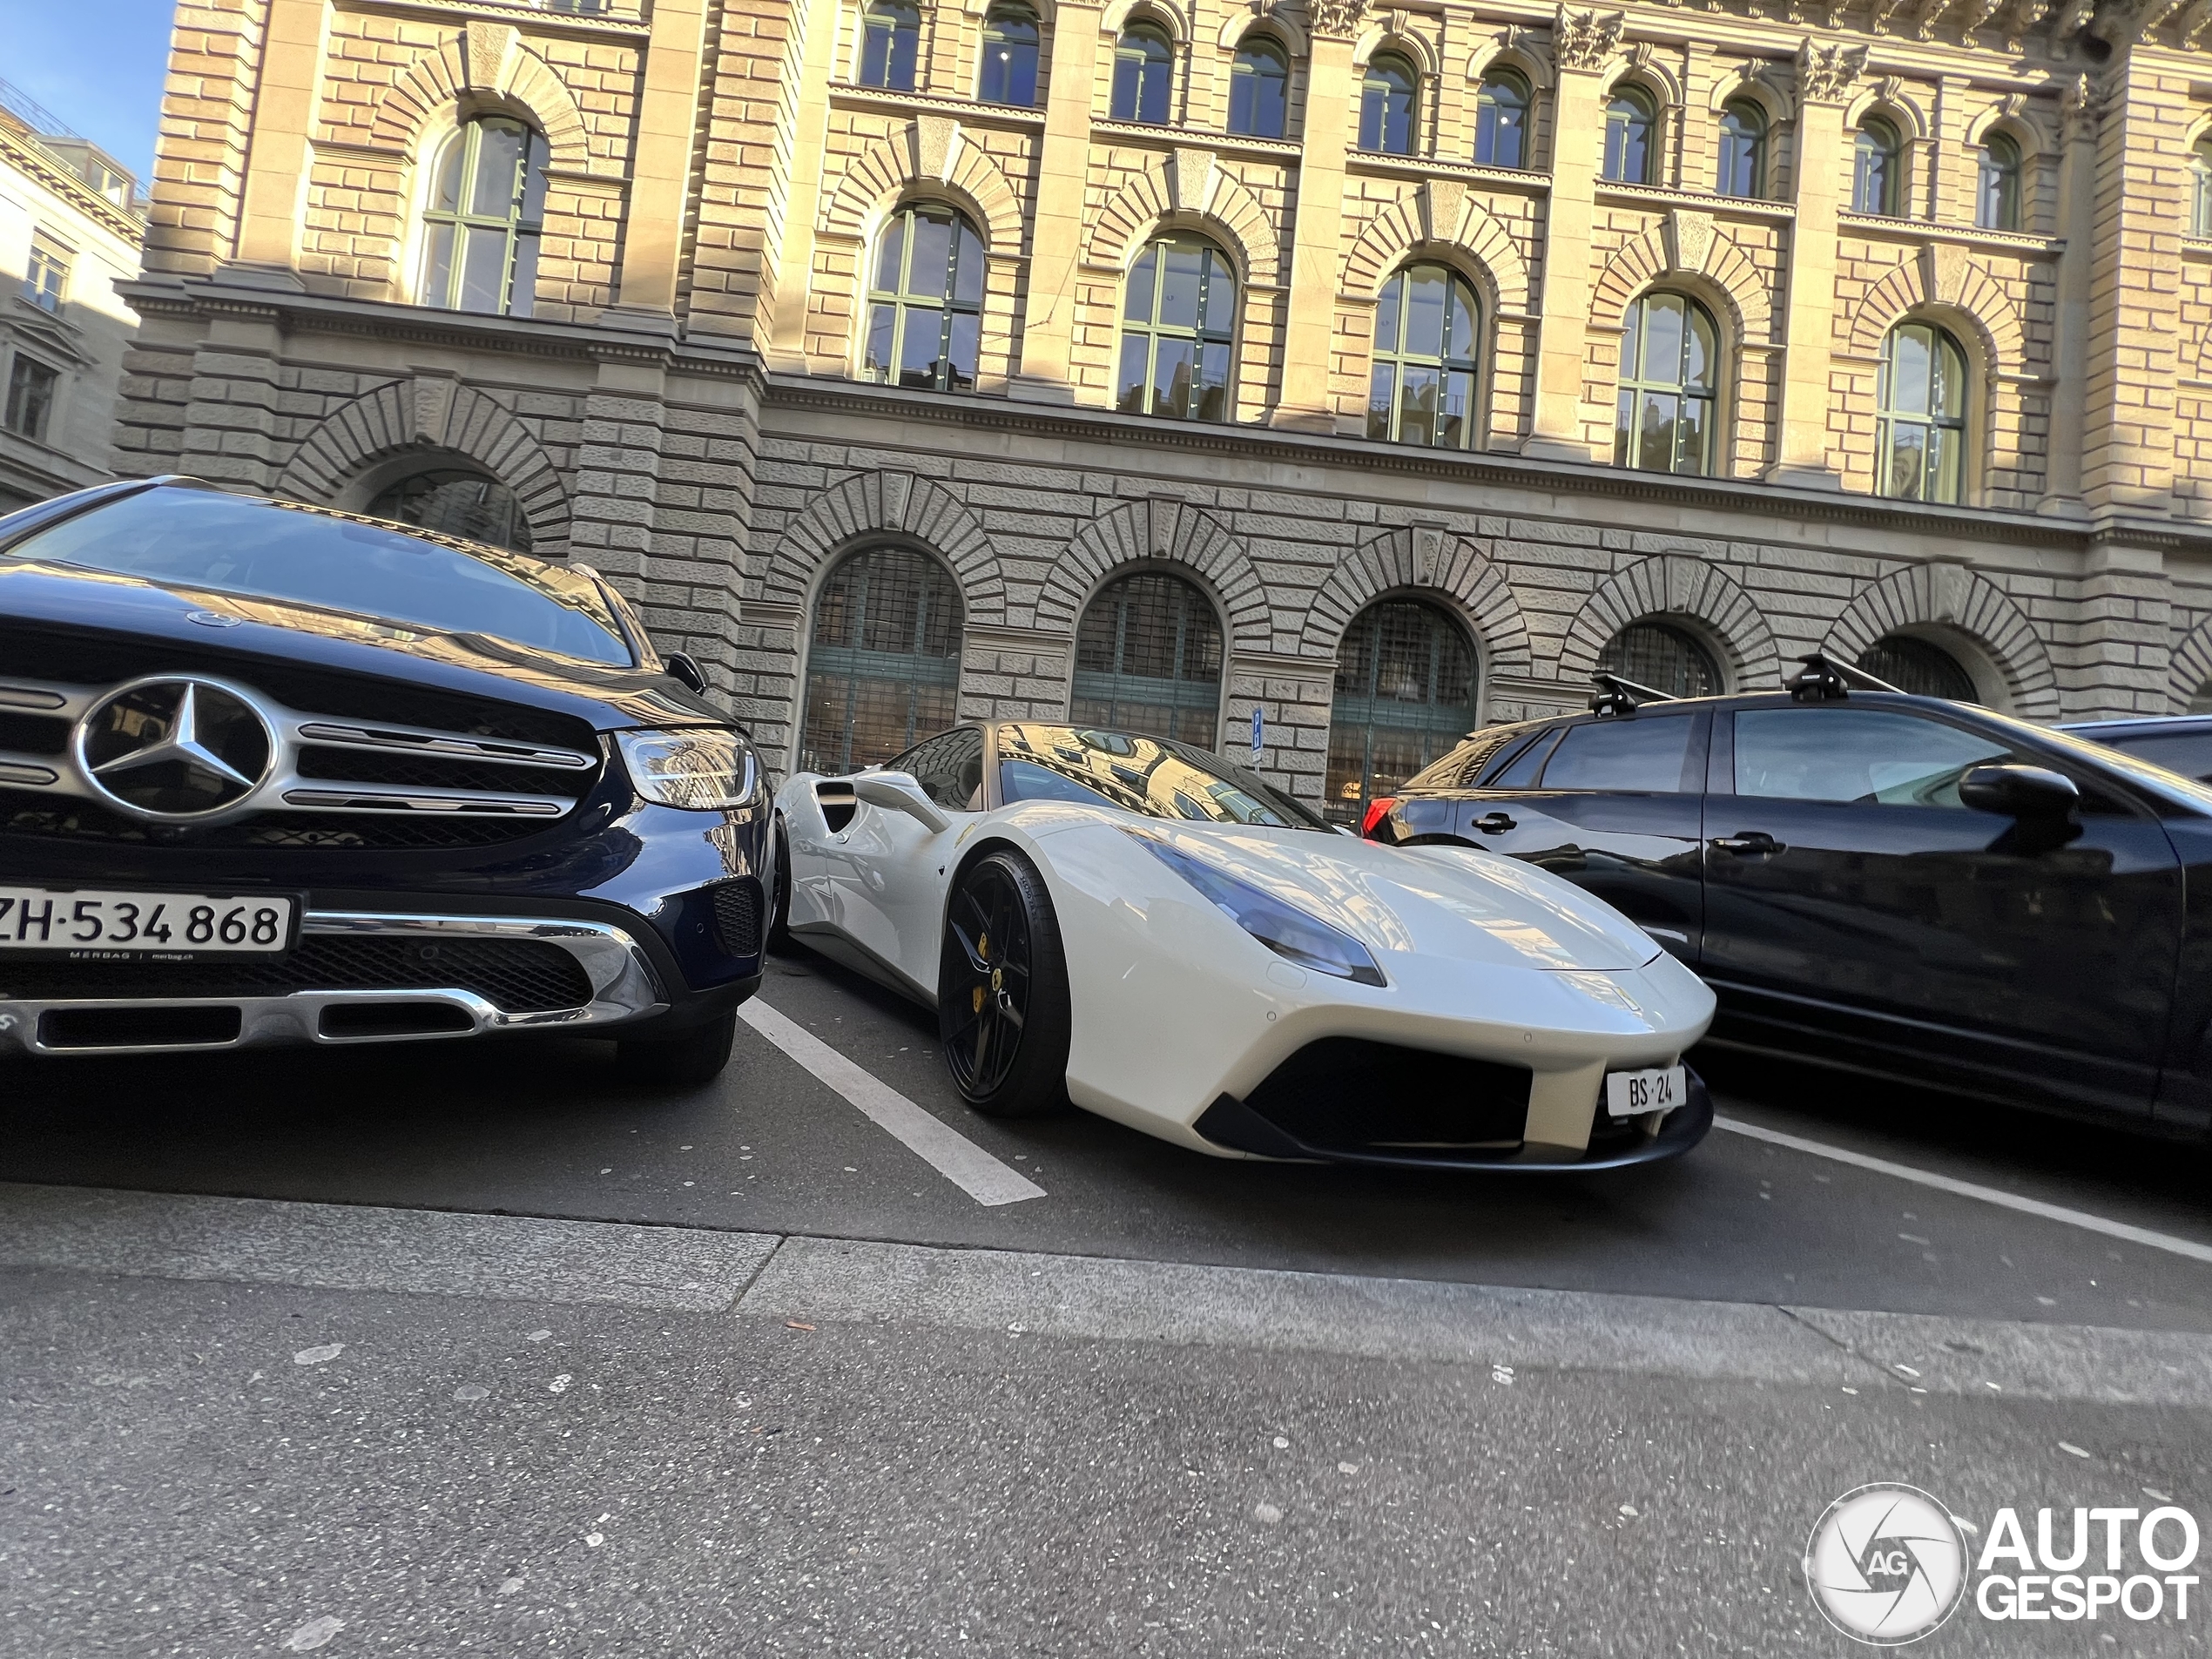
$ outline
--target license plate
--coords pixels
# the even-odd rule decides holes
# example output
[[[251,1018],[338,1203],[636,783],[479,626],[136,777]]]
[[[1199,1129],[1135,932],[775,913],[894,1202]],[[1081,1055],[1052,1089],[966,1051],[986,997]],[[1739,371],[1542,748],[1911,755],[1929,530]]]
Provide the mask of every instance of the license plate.
[[[1639,1116],[1649,1112],[1670,1110],[1685,1103],[1687,1096],[1687,1068],[1679,1066],[1606,1075],[1606,1095],[1608,1116],[1618,1118]]]
[[[0,955],[21,951],[64,955],[78,960],[187,959],[212,955],[281,955],[293,945],[299,913],[299,901],[293,895],[245,895],[156,891],[85,889],[60,890],[0,886]]]

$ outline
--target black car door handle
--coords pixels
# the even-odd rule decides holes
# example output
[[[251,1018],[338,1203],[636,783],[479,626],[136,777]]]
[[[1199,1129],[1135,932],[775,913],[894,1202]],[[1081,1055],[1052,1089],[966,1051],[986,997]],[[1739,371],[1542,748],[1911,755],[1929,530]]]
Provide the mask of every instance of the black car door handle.
[[[1743,856],[1756,856],[1777,853],[1787,849],[1765,832],[1739,832],[1737,835],[1713,838],[1710,844],[1713,847]]]
[[[1475,820],[1473,827],[1484,834],[1498,834],[1512,830],[1516,826],[1515,820],[1505,813],[1494,811]]]

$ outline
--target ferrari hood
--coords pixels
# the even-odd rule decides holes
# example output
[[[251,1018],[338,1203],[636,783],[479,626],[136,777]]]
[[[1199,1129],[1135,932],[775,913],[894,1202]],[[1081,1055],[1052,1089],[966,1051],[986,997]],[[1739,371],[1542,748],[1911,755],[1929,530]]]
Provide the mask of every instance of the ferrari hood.
[[[1632,969],[1649,963],[1660,952],[1655,941],[1619,913],[1563,880],[1518,860],[1468,848],[1431,846],[1402,849],[1313,832],[1150,820],[1141,829],[1351,934],[1378,953],[1399,952],[1561,971]]]

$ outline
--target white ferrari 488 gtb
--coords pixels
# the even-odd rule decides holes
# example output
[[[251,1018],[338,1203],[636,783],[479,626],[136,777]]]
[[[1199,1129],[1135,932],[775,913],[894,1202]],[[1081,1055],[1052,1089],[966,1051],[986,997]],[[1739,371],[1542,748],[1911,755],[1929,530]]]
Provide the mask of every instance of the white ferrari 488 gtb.
[[[846,776],[794,775],[777,795],[772,944],[797,941],[937,1011],[944,1056],[964,1099],[987,1115],[1022,1116],[1073,1103],[1177,1143],[1219,1156],[1323,1159],[1402,1166],[1589,1170],[1666,1157],[1697,1143],[1712,1119],[1704,1087],[1681,1061],[1712,1017],[1714,997],[1695,974],[1609,907],[1530,865],[1461,846],[1386,847],[1341,833],[1245,770],[1186,745],[1109,731],[1009,722],[961,726],[926,740],[884,768]]]

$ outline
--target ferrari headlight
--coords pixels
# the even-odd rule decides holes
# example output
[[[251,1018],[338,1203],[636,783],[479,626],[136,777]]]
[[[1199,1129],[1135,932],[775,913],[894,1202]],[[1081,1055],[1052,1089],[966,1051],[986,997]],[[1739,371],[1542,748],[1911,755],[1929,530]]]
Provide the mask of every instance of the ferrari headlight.
[[[759,773],[755,752],[743,734],[728,729],[702,727],[620,732],[615,735],[632,783],[640,796],[660,804],[685,809],[725,811],[751,806]]]
[[[1350,981],[1379,987],[1387,983],[1372,955],[1360,941],[1263,890],[1185,853],[1160,838],[1139,833],[1135,837],[1251,936],[1288,961],[1306,968]]]

